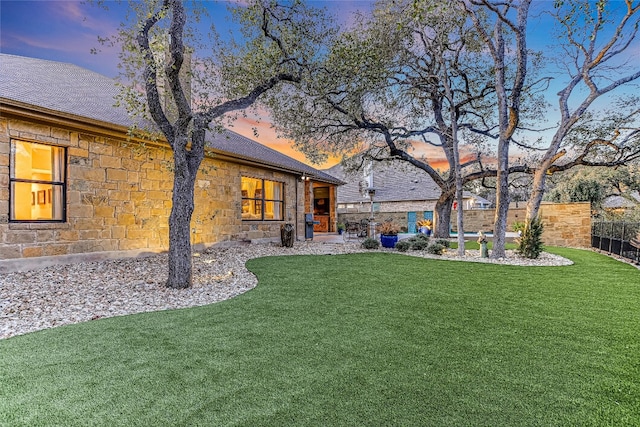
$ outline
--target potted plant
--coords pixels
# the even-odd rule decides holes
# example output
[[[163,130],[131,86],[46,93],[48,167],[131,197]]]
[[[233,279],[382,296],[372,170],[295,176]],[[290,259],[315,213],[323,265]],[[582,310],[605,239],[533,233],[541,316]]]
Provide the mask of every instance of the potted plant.
[[[387,220],[377,225],[377,232],[381,234],[381,243],[383,247],[388,248],[394,248],[398,240],[398,236],[397,235],[401,228],[391,220]]]
[[[433,225],[432,221],[428,219],[423,219],[425,220],[418,221],[417,224],[419,232],[428,236],[432,235],[431,234],[432,225]]]
[[[344,233],[345,228],[345,224],[341,223],[338,223],[337,226],[337,230],[340,236],[341,235]]]

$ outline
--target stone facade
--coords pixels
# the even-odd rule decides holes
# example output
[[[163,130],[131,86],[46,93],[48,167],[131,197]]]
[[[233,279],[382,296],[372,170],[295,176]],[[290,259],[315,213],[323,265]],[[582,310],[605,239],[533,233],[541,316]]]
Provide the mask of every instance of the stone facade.
[[[143,145],[125,140],[66,130],[62,128],[0,117],[0,259],[6,259],[102,252],[157,252],[168,250],[168,218],[172,204],[172,153],[166,145]],[[294,174],[255,167],[249,164],[218,159],[214,156],[205,158],[195,184],[195,208],[192,220],[192,242],[196,248],[233,241],[279,239],[281,224],[295,221],[297,236],[304,236],[304,186]],[[62,223],[50,222],[9,222],[9,176],[10,142],[12,138],[67,147],[67,176],[66,221]],[[243,221],[241,217],[241,176],[267,179],[284,183],[285,221]]]
[[[542,203],[540,210],[540,216],[544,225],[543,241],[546,245],[568,247],[589,247],[591,242],[591,208],[589,202],[581,202],[577,203]],[[494,221],[494,209],[489,210],[470,210],[464,211],[464,227],[466,232],[493,231]],[[510,208],[508,212],[507,230],[511,232],[514,223],[524,221],[526,216],[526,208]],[[451,229],[457,232],[456,213],[454,210],[451,219]]]

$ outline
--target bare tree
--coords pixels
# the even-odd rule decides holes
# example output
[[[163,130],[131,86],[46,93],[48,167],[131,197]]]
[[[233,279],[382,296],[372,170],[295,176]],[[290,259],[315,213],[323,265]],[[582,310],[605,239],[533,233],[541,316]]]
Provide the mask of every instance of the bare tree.
[[[526,28],[531,0],[512,0],[500,1],[478,0],[460,0],[467,14],[473,22],[478,33],[486,45],[494,64],[495,91],[498,100],[497,107],[498,127],[496,211],[495,215],[493,248],[492,257],[496,258],[505,257],[507,215],[510,201],[509,194],[509,152],[511,141],[518,127],[521,117],[521,106],[528,65],[528,55],[526,39]],[[509,79],[508,65],[513,64],[513,79]],[[491,16],[488,21],[483,19],[485,14]],[[512,38],[514,43],[508,46],[508,42]]]
[[[559,37],[562,43],[561,67],[567,74],[568,82],[558,93],[559,123],[548,147],[535,168],[531,197],[527,205],[527,221],[536,218],[544,195],[547,175],[578,165],[597,166],[618,166],[639,157],[638,145],[639,135],[638,124],[632,125],[639,115],[640,103],[637,97],[625,98],[626,106],[620,106],[622,113],[609,112],[608,117],[617,116],[613,124],[586,132],[582,125],[585,121],[594,120],[594,116],[588,114],[595,101],[611,93],[622,85],[626,85],[640,78],[640,69],[625,62],[624,54],[634,55],[628,51],[634,46],[640,21],[640,3],[629,0],[624,0],[624,11],[614,10],[617,2],[603,1],[594,2],[572,1],[556,2],[554,17],[561,29]],[[562,148],[567,141],[577,137],[583,141],[573,142],[575,157],[567,161],[568,150]]]

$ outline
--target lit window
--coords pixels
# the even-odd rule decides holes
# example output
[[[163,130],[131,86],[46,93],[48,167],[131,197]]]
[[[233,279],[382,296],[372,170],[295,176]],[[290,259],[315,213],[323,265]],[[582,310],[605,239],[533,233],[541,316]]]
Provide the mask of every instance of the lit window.
[[[66,148],[14,140],[11,144],[10,183],[10,221],[65,221],[65,188]]]
[[[261,179],[242,177],[241,186],[242,184],[242,219],[247,220],[282,220],[284,211],[284,184],[282,183]]]

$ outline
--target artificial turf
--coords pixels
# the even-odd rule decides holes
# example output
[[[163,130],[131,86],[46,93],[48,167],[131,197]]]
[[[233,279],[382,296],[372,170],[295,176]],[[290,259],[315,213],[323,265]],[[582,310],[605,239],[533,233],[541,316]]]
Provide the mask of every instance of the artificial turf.
[[[204,307],[117,317],[37,332],[0,341],[0,425],[15,426],[119,426],[182,425],[233,426],[474,425],[509,426],[520,425],[640,425],[640,270],[587,250],[552,249],[576,262],[566,267],[522,267],[425,259],[390,253],[273,257],[251,260],[247,265],[259,278],[259,287],[234,299]]]

